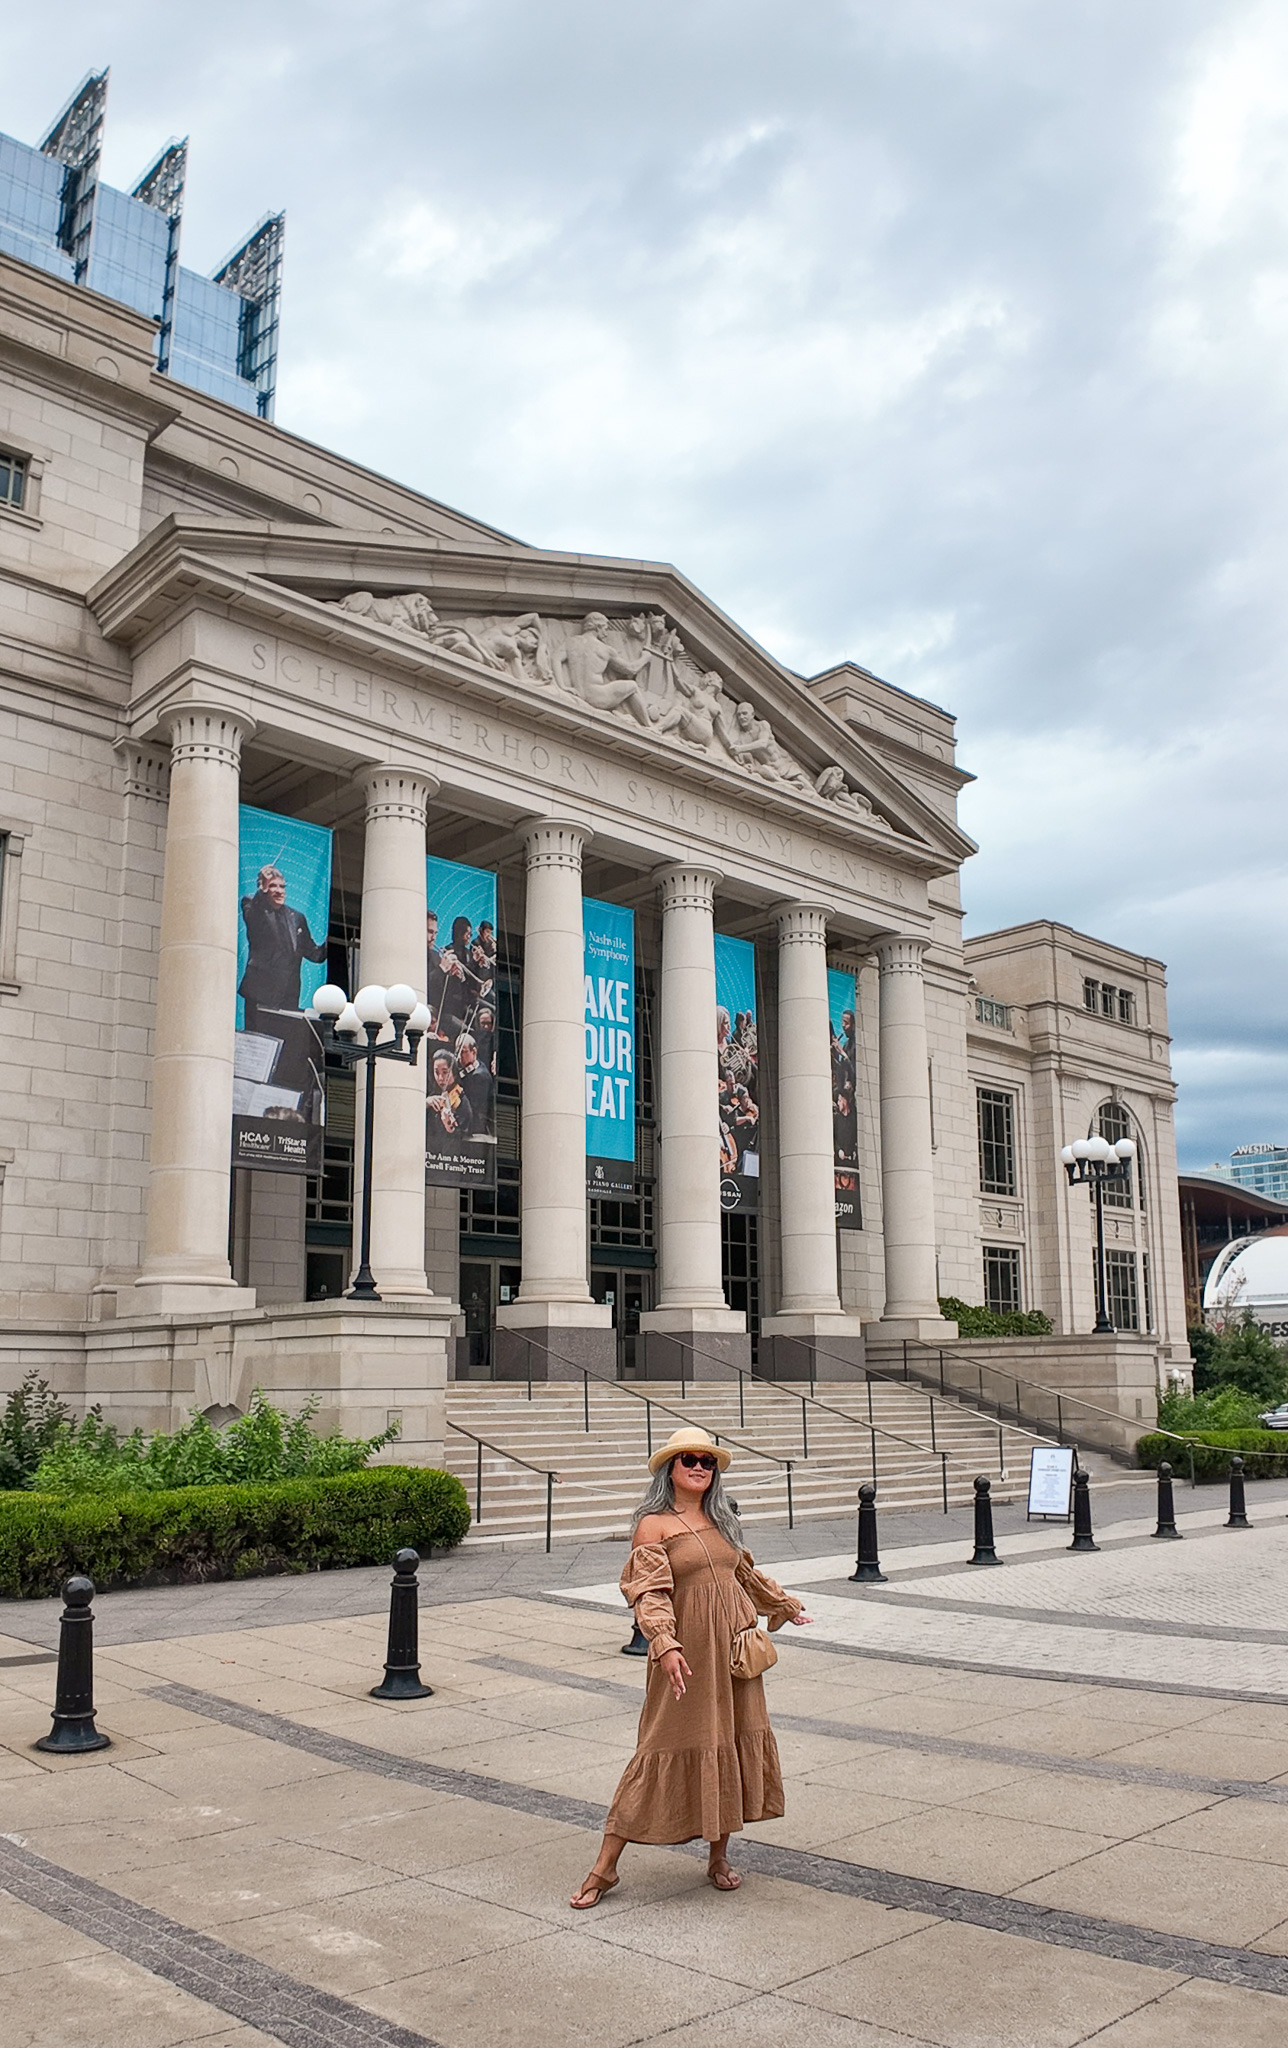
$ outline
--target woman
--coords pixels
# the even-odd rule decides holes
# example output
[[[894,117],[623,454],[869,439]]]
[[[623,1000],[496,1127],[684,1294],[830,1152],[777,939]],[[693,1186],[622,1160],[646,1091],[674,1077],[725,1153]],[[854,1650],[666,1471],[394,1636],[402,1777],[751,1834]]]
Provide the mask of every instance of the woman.
[[[749,1821],[776,1818],[785,1811],[779,1759],[765,1704],[762,1680],[733,1678],[730,1667],[732,1638],[764,1612],[773,1630],[787,1620],[808,1624],[800,1602],[758,1571],[744,1546],[738,1517],[720,1482],[731,1454],[699,1428],[679,1429],[648,1461],[654,1481],[635,1516],[632,1551],[619,1583],[650,1646],[646,1693],[635,1754],[617,1787],[596,1865],[569,1903],[578,1911],[594,1907],[618,1882],[616,1864],[627,1841],[670,1845],[703,1837],[709,1843],[708,1880],[720,1891],[734,1891],[742,1884],[727,1858],[728,1835]]]

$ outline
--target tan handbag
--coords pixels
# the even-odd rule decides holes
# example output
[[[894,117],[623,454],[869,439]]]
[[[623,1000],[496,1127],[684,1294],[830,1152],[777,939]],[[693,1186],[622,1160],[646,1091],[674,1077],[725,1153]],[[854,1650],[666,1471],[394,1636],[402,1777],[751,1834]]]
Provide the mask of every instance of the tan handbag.
[[[730,1661],[731,1675],[736,1679],[749,1680],[760,1676],[778,1661],[778,1653],[768,1633],[758,1623],[732,1630]],[[705,1545],[697,1531],[684,1524],[701,1546],[718,1589],[720,1585],[719,1577]]]

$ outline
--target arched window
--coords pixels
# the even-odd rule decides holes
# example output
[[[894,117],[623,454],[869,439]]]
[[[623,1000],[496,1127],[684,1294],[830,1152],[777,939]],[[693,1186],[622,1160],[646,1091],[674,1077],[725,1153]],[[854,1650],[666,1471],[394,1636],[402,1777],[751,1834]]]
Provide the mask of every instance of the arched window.
[[[1108,1184],[1104,1189],[1103,1198],[1106,1206],[1129,1209],[1136,1206],[1144,1210],[1144,1177],[1139,1134],[1131,1115],[1120,1103],[1111,1100],[1102,1104],[1096,1113],[1095,1128],[1111,1145],[1126,1137],[1135,1140],[1137,1153],[1125,1179]]]

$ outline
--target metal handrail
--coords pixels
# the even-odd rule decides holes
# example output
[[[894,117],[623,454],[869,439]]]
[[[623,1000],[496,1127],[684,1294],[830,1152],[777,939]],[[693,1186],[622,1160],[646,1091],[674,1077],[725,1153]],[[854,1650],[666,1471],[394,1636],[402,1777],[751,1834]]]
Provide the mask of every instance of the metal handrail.
[[[590,1379],[612,1391],[644,1402],[649,1412],[655,1406],[682,1421],[689,1420],[689,1411],[679,1409],[620,1380],[612,1379],[578,1361],[573,1360],[543,1344],[541,1348],[547,1356],[581,1374],[584,1385],[584,1430],[589,1431],[588,1384]],[[730,1437],[727,1429],[723,1435],[738,1448],[790,1471],[795,1462]],[[529,1364],[534,1340],[521,1331],[514,1330],[506,1334],[521,1337],[528,1347]],[[645,1417],[649,1456],[652,1455],[651,1414]],[[532,1382],[529,1375],[528,1385],[530,1399]],[[715,1442],[721,1439],[712,1432]]]
[[[954,1345],[952,1358],[974,1368],[981,1376],[979,1403],[985,1405],[982,1383],[982,1372],[989,1371],[1016,1388],[1015,1415],[1020,1416],[1019,1387],[1048,1396],[1057,1404],[1057,1441],[1064,1442],[1064,1411],[1067,1404],[1108,1420],[1120,1428],[1130,1423],[1130,1418],[1077,1395],[1015,1373],[1009,1368],[957,1351]],[[1156,1420],[1152,1429],[1142,1430],[1141,1434],[1161,1435],[1189,1449],[1190,1481],[1195,1484],[1192,1444],[1202,1441],[1200,1433],[1185,1434],[1162,1426]],[[916,1340],[902,1339],[906,1384],[908,1347],[910,1342],[927,1352],[935,1351],[939,1359],[941,1395],[948,1397],[943,1378],[943,1347],[933,1347]],[[1276,1450],[1251,1450],[1229,1453],[1247,1458],[1271,1458],[1284,1455]],[[1001,1400],[991,1402],[1001,1419],[1005,1411]]]
[[[483,1449],[487,1449],[515,1464],[546,1479],[546,1533],[545,1550],[549,1554],[552,1543],[552,1506],[553,1486],[562,1482],[561,1475],[553,1468],[538,1466],[510,1451],[446,1418],[447,1427],[468,1438],[476,1444],[476,1502],[474,1520],[476,1527],[482,1520]]]

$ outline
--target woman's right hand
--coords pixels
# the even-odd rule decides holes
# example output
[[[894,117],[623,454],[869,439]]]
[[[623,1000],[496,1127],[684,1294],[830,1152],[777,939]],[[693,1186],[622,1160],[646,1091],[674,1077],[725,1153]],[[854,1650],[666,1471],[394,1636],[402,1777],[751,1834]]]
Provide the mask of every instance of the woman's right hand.
[[[672,1690],[674,1698],[678,1701],[685,1695],[685,1678],[693,1674],[680,1649],[674,1649],[664,1654],[659,1660],[660,1666]]]

